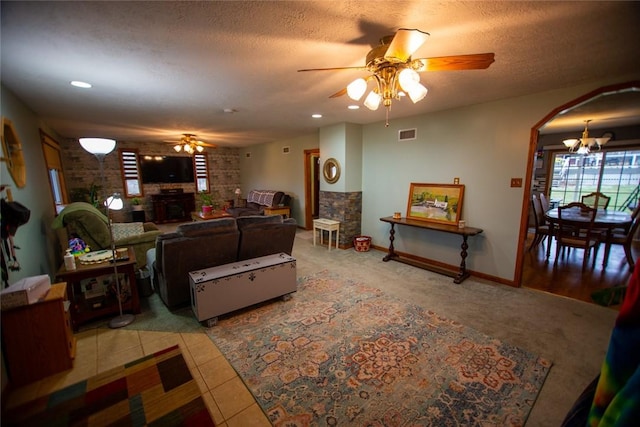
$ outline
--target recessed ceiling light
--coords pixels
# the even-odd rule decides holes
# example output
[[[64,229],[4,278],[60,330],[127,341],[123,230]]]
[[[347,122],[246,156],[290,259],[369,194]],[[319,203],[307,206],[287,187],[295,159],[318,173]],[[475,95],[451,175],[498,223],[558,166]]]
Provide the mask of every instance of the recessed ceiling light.
[[[347,108],[351,110],[356,110],[360,108],[358,105],[349,105]]]
[[[91,88],[92,86],[91,84],[86,82],[80,81],[72,81],[69,83],[73,86],[81,88]]]
[[[322,115],[320,114],[312,114],[312,118],[322,118]]]

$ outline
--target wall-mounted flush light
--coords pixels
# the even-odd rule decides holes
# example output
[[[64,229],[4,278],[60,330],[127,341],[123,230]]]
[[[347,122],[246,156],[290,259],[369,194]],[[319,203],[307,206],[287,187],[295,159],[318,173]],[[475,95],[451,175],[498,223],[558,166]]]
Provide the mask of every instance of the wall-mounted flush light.
[[[349,105],[347,108],[351,110],[358,110],[360,107],[357,105]]]
[[[312,114],[312,118],[322,118],[322,114]]]
[[[91,88],[92,86],[91,84],[86,82],[80,81],[71,81],[70,84],[75,87],[84,88]]]

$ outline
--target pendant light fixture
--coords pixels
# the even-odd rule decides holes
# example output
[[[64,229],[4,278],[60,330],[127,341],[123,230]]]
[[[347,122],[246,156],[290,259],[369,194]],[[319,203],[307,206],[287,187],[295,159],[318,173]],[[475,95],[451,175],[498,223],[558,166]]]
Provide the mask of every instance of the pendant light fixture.
[[[585,128],[582,134],[582,137],[578,139],[576,138],[572,138],[563,140],[563,144],[568,148],[570,152],[576,152],[579,154],[583,154],[585,155],[590,153],[593,147],[597,145],[598,149],[605,145],[610,139],[610,137],[605,137],[597,138],[589,137],[588,131],[588,127],[590,120],[585,120]]]

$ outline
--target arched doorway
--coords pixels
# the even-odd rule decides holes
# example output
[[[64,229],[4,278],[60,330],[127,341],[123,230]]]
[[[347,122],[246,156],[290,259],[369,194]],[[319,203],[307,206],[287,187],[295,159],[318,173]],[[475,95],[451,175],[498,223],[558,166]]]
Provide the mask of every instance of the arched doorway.
[[[640,97],[640,82],[632,81],[608,86],[597,89],[556,108],[551,111],[531,128],[527,168],[527,177],[532,178],[541,129],[560,118],[564,119],[569,113],[577,116],[582,113],[593,114],[593,110],[587,111],[589,103],[595,104],[605,97],[610,97],[613,101],[616,95],[625,94],[631,92],[637,92]],[[530,254],[527,250],[527,238],[529,226],[529,213],[531,205],[531,197],[533,193],[531,179],[528,178],[524,194],[520,233],[519,248],[520,253],[517,263],[515,276],[518,280],[518,286],[533,287],[528,285],[527,281],[531,281],[531,276],[540,278],[543,276],[536,276],[539,270],[531,270],[529,265],[525,265],[525,259],[528,263]],[[568,277],[574,278],[576,282],[592,280],[599,280],[603,283],[608,280],[607,275],[612,276],[614,281],[626,282],[628,278],[628,272],[622,268],[619,277],[611,275],[613,268],[609,268],[607,272],[599,271],[597,278],[595,273],[580,274],[580,272]],[[553,275],[552,280],[563,280],[562,271],[558,269],[545,268],[543,264],[539,269],[541,275],[543,270]],[[584,125],[582,120],[589,117],[583,117],[576,120],[575,129],[570,131],[579,133]],[[554,293],[558,293],[548,289],[542,289]],[[543,280],[550,280],[548,276]],[[638,125],[637,120],[633,125]]]

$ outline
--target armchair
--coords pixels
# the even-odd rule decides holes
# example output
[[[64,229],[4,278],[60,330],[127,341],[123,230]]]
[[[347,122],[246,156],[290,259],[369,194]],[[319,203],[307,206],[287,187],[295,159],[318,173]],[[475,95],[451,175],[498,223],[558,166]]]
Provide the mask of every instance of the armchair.
[[[87,202],[75,202],[66,206],[55,219],[52,224],[52,228],[56,231],[63,254],[67,247],[70,236],[76,235],[88,245],[92,251],[111,248],[110,234],[108,227],[108,219],[105,214]],[[146,251],[155,247],[156,237],[163,233],[152,223],[113,223],[115,246],[133,246],[136,258],[136,268],[141,270],[146,264]]]

